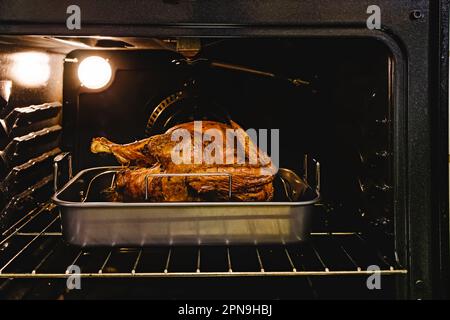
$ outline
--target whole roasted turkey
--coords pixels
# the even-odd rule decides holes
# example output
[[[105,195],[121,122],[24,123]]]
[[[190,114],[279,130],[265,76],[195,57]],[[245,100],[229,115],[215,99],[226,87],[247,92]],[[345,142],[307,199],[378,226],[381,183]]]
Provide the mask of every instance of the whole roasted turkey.
[[[144,201],[146,197],[145,179],[147,175],[147,201],[163,202],[170,201],[268,201],[273,198],[273,181],[276,169],[267,154],[258,148],[244,130],[233,121],[228,124],[212,121],[197,121],[178,125],[171,128],[163,134],[155,135],[145,139],[128,144],[122,145],[114,143],[103,137],[94,138],[91,144],[91,152],[96,153],[110,153],[114,155],[118,162],[124,166],[116,175],[115,184],[109,192],[109,200],[126,202],[133,201]],[[181,144],[180,132],[187,133],[190,137]],[[180,146],[192,148],[190,153],[183,153]],[[231,198],[229,192],[229,175],[232,175]],[[179,153],[183,157],[181,162],[173,157]],[[216,140],[218,136],[224,137],[222,143]],[[157,174],[179,174],[174,176],[162,176]],[[214,149],[210,146],[215,140]],[[230,136],[229,131],[236,134]],[[196,176],[205,173],[209,175]],[[209,159],[205,154],[210,155]],[[184,176],[180,174],[189,174]]]

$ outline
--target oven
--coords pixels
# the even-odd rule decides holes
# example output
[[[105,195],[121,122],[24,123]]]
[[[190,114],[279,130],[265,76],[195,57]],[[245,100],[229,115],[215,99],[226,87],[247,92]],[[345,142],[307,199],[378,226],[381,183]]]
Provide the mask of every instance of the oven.
[[[135,1],[133,6],[121,1],[109,0],[107,5],[83,1],[74,6],[66,1],[37,3],[0,0],[0,87],[1,91],[0,166],[0,298],[7,299],[196,298],[327,299],[427,299],[448,297],[449,239],[448,200],[448,2],[442,1],[405,2],[380,0],[376,6],[360,1],[262,1],[229,3],[222,1]],[[273,194],[254,192],[251,173],[242,180],[243,188],[237,189],[239,174],[215,173],[164,171],[161,178],[147,173],[138,201],[111,201],[100,195],[114,187],[130,164],[118,161],[117,146],[166,133],[171,127],[191,122],[233,123],[269,138],[266,149],[278,170],[273,181]],[[150,188],[149,181],[195,180],[201,191],[212,181],[223,181],[209,188],[206,196],[229,195],[216,201],[178,197],[182,192],[171,185]],[[101,136],[117,143],[109,154],[93,154],[92,139]],[[161,190],[165,200],[169,191],[175,202],[148,199]],[[152,156],[147,143],[145,156]]]

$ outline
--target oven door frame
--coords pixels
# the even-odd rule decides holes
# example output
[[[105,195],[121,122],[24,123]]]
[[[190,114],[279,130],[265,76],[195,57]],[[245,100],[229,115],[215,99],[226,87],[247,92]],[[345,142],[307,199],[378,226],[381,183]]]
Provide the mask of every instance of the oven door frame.
[[[378,5],[381,9],[381,30],[370,30],[366,28],[367,5],[356,0],[348,0],[338,3],[333,0],[319,0],[307,3],[284,0],[275,2],[269,0],[229,3],[218,0],[211,0],[206,4],[193,1],[151,1],[137,0],[133,8],[127,8],[125,3],[118,0],[111,0],[106,7],[86,0],[78,0],[82,15],[82,26],[80,30],[68,30],[66,24],[68,1],[31,3],[13,0],[3,0],[0,4],[0,35],[46,35],[85,36],[102,34],[112,36],[198,36],[239,37],[300,36],[304,37],[355,36],[374,37],[388,44],[393,52],[401,61],[397,61],[394,83],[395,115],[395,170],[396,244],[400,261],[404,261],[408,269],[407,283],[399,283],[399,297],[417,298],[437,298],[448,297],[449,263],[448,175],[448,0],[433,1],[421,0],[414,3],[403,3],[393,0],[379,0]],[[420,11],[421,15],[414,16],[413,11]]]

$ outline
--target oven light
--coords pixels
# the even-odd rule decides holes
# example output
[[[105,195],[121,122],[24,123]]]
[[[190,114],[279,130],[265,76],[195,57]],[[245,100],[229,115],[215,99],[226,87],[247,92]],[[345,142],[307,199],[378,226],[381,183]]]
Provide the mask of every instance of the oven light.
[[[16,53],[12,55],[12,61],[13,63],[11,71],[12,78],[18,83],[28,87],[36,87],[41,86],[46,84],[50,76],[50,72],[49,57],[47,54],[39,52],[22,52],[20,53]]]
[[[80,81],[82,85],[90,89],[99,89],[105,86],[110,82],[112,75],[112,70],[110,65],[108,61],[102,57],[96,56],[91,56],[84,59],[80,64],[78,70],[78,76]]]

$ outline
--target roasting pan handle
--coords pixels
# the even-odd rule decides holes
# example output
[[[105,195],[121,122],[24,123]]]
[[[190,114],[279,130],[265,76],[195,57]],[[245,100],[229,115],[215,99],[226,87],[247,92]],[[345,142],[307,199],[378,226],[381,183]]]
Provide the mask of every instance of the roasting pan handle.
[[[59,180],[58,182],[59,168],[59,164],[65,159],[67,159],[68,165],[68,176],[69,180],[71,179],[73,175],[72,162],[72,155],[68,152],[64,152],[59,154],[55,157],[53,162],[54,176],[53,183],[54,181],[54,192],[56,193],[58,190]]]

